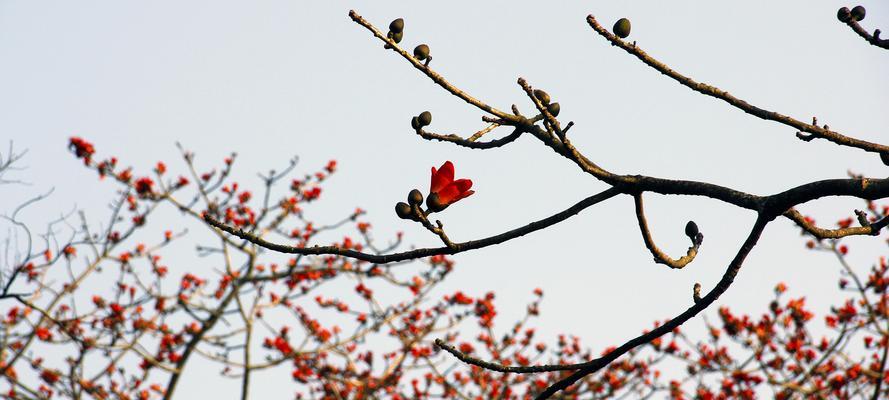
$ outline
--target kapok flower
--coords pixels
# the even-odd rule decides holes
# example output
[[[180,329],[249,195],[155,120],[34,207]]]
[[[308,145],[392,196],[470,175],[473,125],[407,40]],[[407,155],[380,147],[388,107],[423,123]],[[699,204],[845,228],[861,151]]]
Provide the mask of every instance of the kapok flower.
[[[69,146],[75,153],[76,157],[84,159],[85,164],[89,164],[92,156],[95,152],[95,149],[93,145],[87,141],[79,137],[71,137],[69,141]]]
[[[468,179],[454,179],[454,166],[451,161],[446,161],[438,170],[433,166],[431,170],[431,180],[430,193],[427,199],[427,205],[431,211],[440,211],[457,201],[471,195],[475,192],[470,189],[472,185],[472,181]]]

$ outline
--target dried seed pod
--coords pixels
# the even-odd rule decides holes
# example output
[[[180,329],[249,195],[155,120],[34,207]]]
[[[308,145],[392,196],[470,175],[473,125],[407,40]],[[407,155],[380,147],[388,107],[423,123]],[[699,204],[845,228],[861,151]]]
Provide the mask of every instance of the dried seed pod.
[[[631,29],[631,25],[630,21],[626,18],[620,18],[614,25],[613,30],[614,34],[621,38],[625,38],[629,36]]]
[[[884,153],[880,153],[880,157],[882,162],[886,165],[889,166],[889,153],[885,152]]]
[[[416,130],[421,128],[418,117],[417,116],[413,116],[411,120],[411,124],[412,128]]]
[[[413,52],[415,58],[419,60],[424,60],[428,58],[430,53],[430,49],[428,45],[424,44],[419,44],[421,45],[416,46]]]

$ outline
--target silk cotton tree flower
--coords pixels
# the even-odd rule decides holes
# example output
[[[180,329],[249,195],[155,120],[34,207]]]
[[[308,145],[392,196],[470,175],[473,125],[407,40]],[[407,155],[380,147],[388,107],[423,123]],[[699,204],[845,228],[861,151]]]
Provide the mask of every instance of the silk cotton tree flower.
[[[426,200],[427,208],[432,212],[442,211],[448,206],[459,200],[471,195],[475,192],[471,190],[472,182],[470,179],[454,179],[454,166],[451,161],[447,161],[438,169],[432,166],[431,173],[431,178],[430,193]]]

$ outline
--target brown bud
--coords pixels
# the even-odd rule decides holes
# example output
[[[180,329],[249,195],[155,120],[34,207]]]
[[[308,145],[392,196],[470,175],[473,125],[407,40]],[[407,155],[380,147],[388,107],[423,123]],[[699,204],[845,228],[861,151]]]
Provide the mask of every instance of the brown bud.
[[[403,32],[391,32],[391,30],[387,36],[391,39],[396,43],[400,43],[402,40],[403,36]]]
[[[409,192],[408,199],[408,203],[413,206],[416,205],[420,205],[422,204],[424,199],[422,194],[418,189],[414,189]]]
[[[620,18],[615,24],[613,28],[614,34],[621,38],[625,38],[629,36],[631,29],[631,25],[630,21],[626,18]]]
[[[560,112],[560,105],[557,101],[556,103],[552,103],[547,106],[547,109],[550,114],[554,117],[558,116]]]
[[[412,214],[411,208],[409,204],[402,202],[398,202],[395,207],[395,211],[399,218],[404,219],[412,219],[413,215]]]
[[[856,21],[861,21],[865,18],[866,12],[866,11],[864,7],[859,5],[852,8],[851,13],[850,11],[851,18],[855,20]]]
[[[697,236],[699,232],[699,229],[697,225],[694,221],[688,221],[688,222],[685,228],[685,233],[693,242]]]
[[[848,7],[841,7],[837,12],[837,17],[840,22],[846,23],[850,21],[852,17],[850,11]]]
[[[404,22],[403,18],[399,18],[392,21],[389,26],[389,30],[394,33],[402,33],[404,28]]]
[[[421,45],[416,46],[413,52],[415,58],[419,60],[424,60],[429,57],[430,51],[430,49],[428,45],[424,44],[419,44]]]
[[[534,96],[544,105],[548,105],[550,103],[551,99],[548,93],[542,90],[538,89],[537,89],[533,91]]]
[[[427,126],[431,124],[432,120],[432,116],[431,112],[428,111],[424,111],[417,117],[420,128],[421,127]]]

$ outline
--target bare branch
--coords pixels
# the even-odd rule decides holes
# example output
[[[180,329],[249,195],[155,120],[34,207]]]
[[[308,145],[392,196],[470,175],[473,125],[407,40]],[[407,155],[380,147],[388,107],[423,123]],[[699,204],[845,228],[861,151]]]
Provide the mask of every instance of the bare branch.
[[[498,244],[553,225],[570,217],[591,206],[615,196],[621,192],[615,188],[611,188],[606,190],[581,201],[561,212],[518,228],[496,235],[481,239],[458,243],[454,243],[453,247],[423,248],[397,253],[379,255],[366,253],[334,246],[297,247],[278,244],[267,241],[258,236],[227,225],[205,214],[204,219],[207,223],[223,231],[265,248],[284,253],[308,255],[338,255],[379,264],[383,264],[436,255],[450,255]]]
[[[675,269],[680,269],[693,261],[697,253],[700,243],[692,239],[692,246],[688,248],[686,255],[678,259],[674,260],[660,250],[655,243],[648,228],[643,206],[642,193],[634,195],[635,207],[635,211],[640,230],[646,246],[654,257],[655,261],[666,265]]]
[[[879,234],[881,229],[889,224],[889,217],[884,217],[872,223],[859,227],[853,227],[837,229],[823,229],[806,220],[806,218],[795,209],[791,209],[786,212],[783,215],[794,222],[808,233],[819,239],[836,239],[848,236],[861,235],[868,235],[875,236]]]
[[[872,45],[885,49],[889,49],[889,39],[880,39],[881,30],[876,28],[873,34],[868,33],[859,23],[859,21],[849,15],[848,14],[849,10],[845,7],[839,10],[838,16],[842,15],[845,11],[845,17],[849,19],[844,23],[848,26],[856,33]]]
[[[387,46],[410,62],[414,67],[422,72],[440,86],[452,94],[472,105],[488,113],[504,119],[512,120],[514,117],[507,113],[497,109],[475,98],[451,84],[440,75],[409,53],[400,47],[361,16],[356,11],[350,10],[349,15],[353,21],[366,28],[376,37],[385,42]]]
[[[593,16],[589,15],[587,19],[590,26],[601,36],[608,40],[613,45],[619,47],[651,67],[687,87],[702,94],[720,99],[737,108],[747,113],[762,119],[778,122],[810,134],[814,137],[824,139],[843,146],[858,148],[869,152],[882,153],[889,153],[889,146],[865,141],[843,135],[826,127],[820,127],[814,124],[808,124],[796,119],[775,112],[760,108],[730,94],[728,92],[707,84],[698,82],[676,71],[652,57],[633,43],[627,43],[601,26]]]
[[[582,364],[577,365],[578,371],[552,385],[538,395],[537,400],[547,399],[556,393],[570,386],[585,376],[595,372],[604,367],[614,360],[636,347],[642,345],[671,331],[704,310],[725,292],[729,288],[747,256],[756,244],[769,220],[759,216],[744,243],[728,266],[722,278],[710,292],[691,307],[681,314],[654,329],[627,342],[601,357]]]
[[[466,139],[454,134],[444,135],[428,132],[422,129],[418,129],[416,133],[427,140],[435,140],[449,142],[453,143],[459,146],[474,149],[488,149],[501,147],[514,141],[520,137],[522,133],[521,129],[516,129],[510,134],[501,138],[483,142],[475,141],[484,134],[485,130],[479,131],[468,139]],[[490,126],[496,126],[494,123]]]

